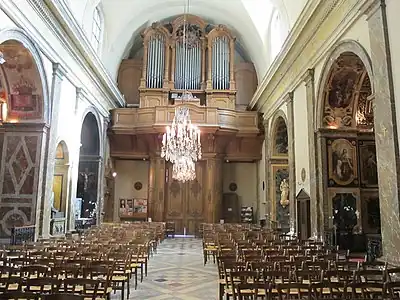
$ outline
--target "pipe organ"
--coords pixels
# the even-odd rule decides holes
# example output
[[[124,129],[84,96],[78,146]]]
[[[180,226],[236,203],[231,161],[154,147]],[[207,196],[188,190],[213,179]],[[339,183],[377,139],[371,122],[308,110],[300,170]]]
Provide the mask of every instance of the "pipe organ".
[[[165,65],[165,36],[158,33],[151,36],[148,43],[148,51],[147,59],[148,65],[147,65],[146,88],[162,88],[163,84],[164,73]]]
[[[196,96],[205,100],[200,104],[213,107],[235,109],[236,89],[234,74],[234,62],[235,38],[226,26],[222,25],[214,26],[207,24],[200,18],[189,14],[185,21],[183,16],[178,17],[172,22],[167,24],[155,23],[142,34],[144,50],[142,73],[139,91],[140,95],[140,107],[165,106],[174,102],[174,96],[178,95],[185,90],[189,90]]]

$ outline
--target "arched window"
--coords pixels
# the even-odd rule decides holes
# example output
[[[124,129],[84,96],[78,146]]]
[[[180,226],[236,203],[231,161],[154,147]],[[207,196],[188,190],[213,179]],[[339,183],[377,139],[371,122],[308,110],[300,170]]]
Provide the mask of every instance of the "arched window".
[[[93,14],[92,31],[91,38],[91,42],[92,46],[97,53],[98,53],[100,49],[102,36],[103,30],[103,20],[101,12],[101,9],[98,7],[96,7]]]
[[[275,10],[272,16],[270,28],[270,43],[271,57],[271,61],[273,61],[280,51],[282,47],[284,40],[283,33],[282,22],[280,14],[277,10]]]

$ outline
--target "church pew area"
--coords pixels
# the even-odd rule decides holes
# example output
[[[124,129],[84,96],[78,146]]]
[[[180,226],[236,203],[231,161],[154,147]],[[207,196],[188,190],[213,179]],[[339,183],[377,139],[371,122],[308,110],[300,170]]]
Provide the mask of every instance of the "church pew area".
[[[165,224],[156,222],[148,223],[107,223],[92,228],[86,231],[81,235],[68,238],[53,239],[15,245],[4,246],[0,253],[0,299],[110,299],[111,295],[119,291],[117,299],[128,299],[131,285],[135,289],[144,279],[148,270],[148,261],[157,251],[157,247],[165,238]]]
[[[241,224],[203,224],[203,245],[204,265],[212,263],[217,264],[219,280],[219,299],[274,299],[399,299],[400,283],[399,279],[400,269],[389,266],[387,262],[379,261],[369,261],[365,259],[355,259],[346,251],[339,250],[338,247],[330,247],[321,241],[307,240],[300,240],[295,237],[282,234],[271,229],[262,229]]]

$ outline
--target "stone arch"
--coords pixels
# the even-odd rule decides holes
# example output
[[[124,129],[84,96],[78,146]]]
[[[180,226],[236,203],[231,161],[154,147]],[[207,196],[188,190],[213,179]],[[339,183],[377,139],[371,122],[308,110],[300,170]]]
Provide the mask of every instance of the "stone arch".
[[[336,235],[339,246],[347,249],[363,251],[365,249],[355,248],[350,244],[346,244],[344,236],[351,237],[354,233],[361,234],[377,234],[380,230],[380,222],[374,217],[372,222],[370,216],[379,214],[379,192],[374,130],[374,120],[371,95],[374,93],[372,64],[369,56],[365,49],[357,42],[352,40],[346,40],[338,43],[333,49],[324,64],[318,85],[314,125],[320,136],[317,140],[318,163],[320,176],[319,183],[321,200],[319,210],[321,214],[319,228],[324,231],[327,241],[332,240],[332,236]]]
[[[271,122],[271,128],[270,143],[271,155],[272,157],[277,156],[282,156],[287,157],[288,155],[288,122],[286,114],[281,110],[278,110],[274,115],[274,116]],[[280,138],[276,135],[281,133],[277,132],[282,129],[286,129],[286,141],[281,141],[287,144],[282,146],[287,150],[281,151],[280,152],[278,148],[277,150],[277,139]],[[285,128],[281,127],[285,126]]]
[[[80,217],[92,218],[94,223],[98,217],[97,215],[100,202],[100,192],[99,187],[101,187],[101,163],[103,151],[102,138],[102,125],[99,121],[100,117],[94,108],[88,107],[83,116],[81,128],[81,144],[79,158],[78,173],[77,192],[76,197],[82,199],[81,210]]]
[[[40,89],[41,89],[43,107],[42,112],[42,119],[46,124],[50,123],[50,111],[49,91],[47,82],[47,78],[44,67],[43,61],[40,53],[34,42],[29,38],[23,30],[16,28],[7,28],[0,31],[0,45],[9,41],[15,41],[21,44],[31,55],[39,76],[41,85]]]
[[[68,179],[69,175],[69,169],[70,159],[68,146],[64,140],[62,140],[57,143],[55,157],[55,162],[53,180],[53,208],[60,212],[65,214],[68,209],[69,181]]]
[[[82,114],[79,122],[80,126],[80,132],[82,132],[82,126],[84,122],[85,119],[89,113],[93,115],[95,117],[97,124],[99,139],[99,153],[104,153],[104,146],[103,141],[101,138],[103,130],[103,125],[102,118],[100,114],[96,108],[92,106],[90,106],[86,108]]]
[[[285,153],[279,153],[280,151],[276,151],[276,141],[279,128],[284,128],[286,132],[285,148],[288,149],[288,122],[287,117],[284,111],[280,108],[273,116],[270,125],[270,131],[268,145],[269,159],[267,163],[269,171],[268,185],[270,204],[270,212],[271,226],[274,227],[278,226],[279,227],[286,232],[290,230],[289,213],[288,198],[283,199],[280,190],[282,182],[289,180],[289,160],[288,151]]]
[[[347,52],[354,53],[362,62],[365,67],[371,83],[371,89],[373,94],[374,92],[372,63],[370,57],[368,53],[362,45],[356,41],[352,40],[343,40],[336,44],[326,60],[322,69],[322,73],[319,79],[317,87],[317,99],[314,124],[316,132],[323,127],[322,121],[323,117],[324,107],[325,104],[323,100],[325,85],[331,72],[332,67],[336,61],[342,54]]]

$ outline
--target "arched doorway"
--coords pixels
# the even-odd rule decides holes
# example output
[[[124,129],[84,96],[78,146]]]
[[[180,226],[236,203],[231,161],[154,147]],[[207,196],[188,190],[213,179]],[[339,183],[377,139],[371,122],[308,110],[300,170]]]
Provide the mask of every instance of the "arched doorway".
[[[319,129],[321,138],[319,140],[323,170],[328,170],[323,173],[325,183],[323,187],[324,196],[323,207],[324,232],[332,232],[332,238],[341,248],[359,252],[365,251],[368,236],[380,234],[380,217],[378,179],[374,131],[374,120],[371,96],[372,92],[370,73],[369,61],[361,58],[359,54],[349,50],[345,50],[338,53],[326,67],[320,90]]]
[[[68,149],[65,142],[61,141],[57,146],[55,160],[56,158],[55,166],[53,184],[53,200],[52,207],[59,212],[61,212],[65,215],[67,208],[67,194],[68,182],[69,160],[69,154]]]
[[[283,112],[279,111],[272,122],[272,134],[270,140],[270,146],[271,152],[269,166],[270,164],[270,172],[271,176],[269,185],[271,206],[271,227],[279,229],[283,232],[287,232],[290,231],[289,197],[289,168],[288,145],[288,135],[286,118]]]
[[[66,223],[69,206],[68,202],[69,194],[68,186],[69,170],[69,154],[67,146],[64,141],[60,141],[56,148],[53,181],[51,208],[51,235],[63,234],[65,233]]]
[[[5,62],[0,65],[0,104],[1,108],[0,125],[0,239],[8,239],[12,227],[32,225],[32,229],[37,233],[41,213],[41,202],[43,195],[43,160],[45,155],[44,146],[47,136],[44,127],[48,122],[48,100],[45,74],[39,53],[30,40],[20,30],[11,30],[9,31],[0,31],[0,50],[4,56]],[[3,36],[15,38],[3,41]]]
[[[77,209],[81,208],[81,212],[75,212],[78,216],[78,218],[89,218],[96,222],[98,210],[98,193],[100,158],[100,140],[98,122],[94,114],[90,112],[85,116],[82,126],[81,135],[81,143],[78,172],[79,172],[77,187],[77,198],[81,199],[81,203]]]

